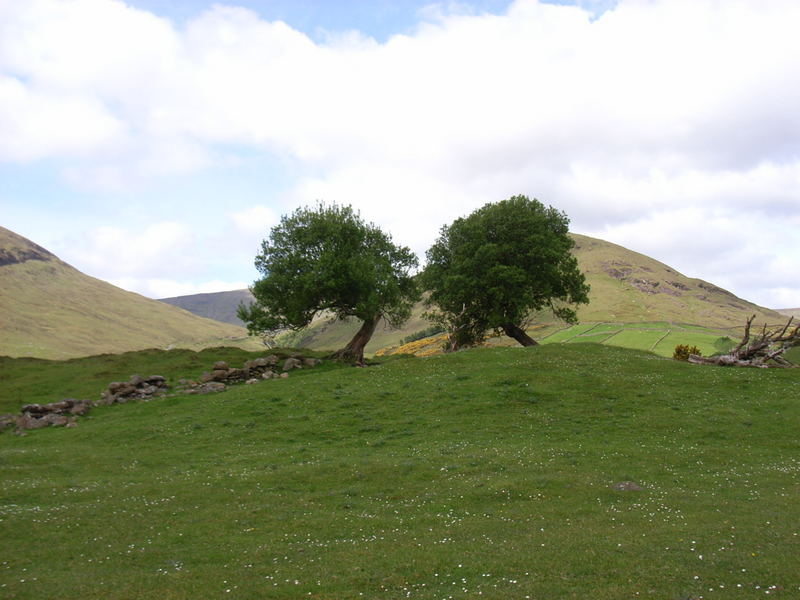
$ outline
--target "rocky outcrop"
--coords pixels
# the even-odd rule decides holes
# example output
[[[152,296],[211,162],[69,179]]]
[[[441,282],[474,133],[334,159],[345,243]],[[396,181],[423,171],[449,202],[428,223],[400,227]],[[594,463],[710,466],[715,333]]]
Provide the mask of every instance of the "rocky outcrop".
[[[212,370],[202,375],[199,383],[189,382],[184,393],[201,393],[190,391],[199,386],[213,382],[222,383],[226,385],[242,383],[253,383],[262,380],[287,377],[289,371],[305,368],[312,368],[322,363],[320,359],[296,355],[286,358],[280,368],[281,374],[277,372],[280,359],[277,354],[246,361],[241,368],[232,368],[227,362],[219,361],[214,364]]]
[[[23,406],[19,415],[6,415],[0,416],[0,431],[14,427],[19,431],[44,428],[50,426],[76,426],[76,416],[87,414],[91,407],[91,402],[73,399],[65,399],[58,402],[46,404],[30,404]]]
[[[164,377],[159,375],[152,375],[146,378],[136,375],[132,375],[128,382],[111,382],[102,393],[98,405],[108,405],[127,402],[133,400],[149,400],[155,397],[165,395],[168,386]]]
[[[20,414],[0,415],[0,432],[14,427],[19,432],[51,426],[64,426],[71,427],[76,425],[75,417],[86,414],[92,406],[105,406],[133,401],[148,401],[155,398],[166,396],[169,390],[166,378],[159,375],[144,377],[133,375],[126,382],[110,382],[96,402],[68,399],[48,404],[30,404],[23,407]],[[228,385],[240,383],[254,384],[273,378],[288,378],[291,370],[315,367],[322,363],[320,359],[295,355],[285,359],[278,373],[280,358],[277,354],[246,361],[241,368],[232,368],[225,360],[214,363],[211,371],[203,374],[199,381],[180,379],[175,387],[174,393],[202,395],[224,391]]]

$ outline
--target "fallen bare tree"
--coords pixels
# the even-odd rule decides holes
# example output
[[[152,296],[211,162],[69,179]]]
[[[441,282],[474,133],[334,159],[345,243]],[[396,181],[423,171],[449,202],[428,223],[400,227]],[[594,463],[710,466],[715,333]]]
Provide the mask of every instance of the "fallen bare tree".
[[[793,346],[800,345],[800,323],[792,328],[793,317],[790,317],[788,322],[782,329],[768,330],[765,323],[761,333],[754,335],[751,341],[750,330],[755,314],[747,320],[743,337],[739,344],[727,354],[709,357],[703,357],[692,353],[688,358],[689,362],[697,364],[707,364],[723,366],[757,367],[762,368],[774,367],[789,368],[797,366],[783,356],[786,351]]]

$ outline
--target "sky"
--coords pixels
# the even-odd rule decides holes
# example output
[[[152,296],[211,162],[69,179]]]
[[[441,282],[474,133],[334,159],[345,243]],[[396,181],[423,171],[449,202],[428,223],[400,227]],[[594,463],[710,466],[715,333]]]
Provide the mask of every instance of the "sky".
[[[690,277],[700,277],[766,307],[800,307],[800,4],[797,0],[481,0],[454,2],[335,0],[0,0],[0,224],[38,243],[87,274],[153,298],[244,288],[260,276],[252,264],[261,242],[284,213],[320,202],[350,205],[423,258],[442,226],[488,203],[523,194],[566,212],[574,232],[605,239],[665,262]]]

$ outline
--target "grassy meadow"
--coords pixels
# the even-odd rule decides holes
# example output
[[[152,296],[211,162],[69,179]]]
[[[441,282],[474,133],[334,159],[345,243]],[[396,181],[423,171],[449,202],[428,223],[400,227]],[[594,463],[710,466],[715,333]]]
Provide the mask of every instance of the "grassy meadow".
[[[800,597],[800,404],[798,371],[700,367],[633,350],[598,344],[564,343],[532,348],[485,348],[426,358],[394,357],[369,368],[329,366],[208,396],[184,396],[94,409],[75,429],[51,428],[21,436],[0,434],[0,597],[21,599],[368,598],[670,599]],[[134,353],[112,366],[108,357],[38,364],[39,384],[55,388],[71,369],[103,371],[102,383],[83,395],[98,394],[107,381],[158,371],[153,353]],[[170,379],[197,375],[227,350],[215,349],[193,363],[189,353],[168,367]],[[24,364],[5,362],[2,390],[24,375]],[[613,485],[633,480],[642,490],[619,491]]]
[[[706,356],[729,350],[741,339],[744,327],[714,328],[661,321],[627,323],[591,322],[568,326],[544,322],[529,329],[528,333],[543,345],[556,344],[593,343],[652,352],[664,357],[672,357],[675,347],[680,344],[695,346]],[[413,342],[380,350],[377,355],[386,355],[408,353],[424,356],[441,353],[446,337],[443,333]],[[487,339],[487,345],[493,347],[515,347],[518,343],[505,335]]]

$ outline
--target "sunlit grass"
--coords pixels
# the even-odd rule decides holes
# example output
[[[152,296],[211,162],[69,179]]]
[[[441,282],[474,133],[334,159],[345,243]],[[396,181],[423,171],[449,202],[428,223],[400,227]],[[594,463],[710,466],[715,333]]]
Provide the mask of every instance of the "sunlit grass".
[[[700,367],[634,351],[593,344],[557,344],[530,349],[477,349],[446,356],[395,360],[369,368],[333,368],[202,397],[181,397],[96,409],[74,429],[42,429],[23,437],[0,434],[0,597],[17,598],[527,598],[743,598],[800,596],[800,442],[795,434],[800,421],[800,379],[795,371]],[[620,492],[611,488],[617,481],[636,481],[643,491]]]

